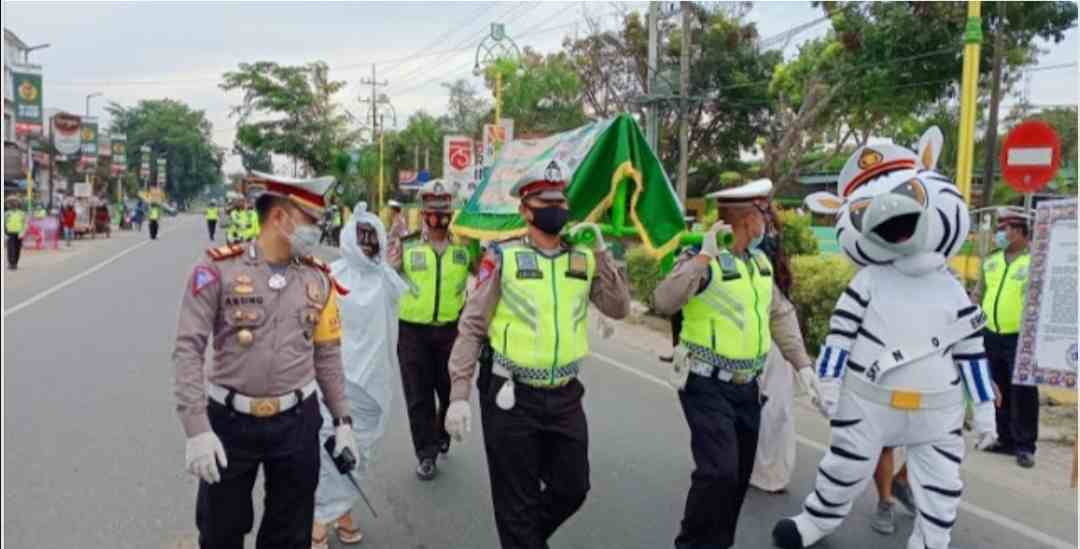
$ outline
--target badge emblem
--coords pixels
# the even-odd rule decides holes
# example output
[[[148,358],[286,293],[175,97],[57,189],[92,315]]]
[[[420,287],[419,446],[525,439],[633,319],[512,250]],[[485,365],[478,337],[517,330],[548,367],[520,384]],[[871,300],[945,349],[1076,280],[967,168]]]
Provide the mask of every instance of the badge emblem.
[[[426,257],[423,251],[412,251],[410,254],[410,263],[413,271],[421,271],[426,270]]]
[[[578,252],[574,252],[570,254],[569,261],[569,268],[567,274],[568,277],[583,279],[587,279],[588,261],[585,254]]]
[[[517,279],[543,279],[543,274],[538,265],[536,254],[531,252],[519,252],[514,254],[517,271]]]
[[[273,290],[280,290],[284,288],[287,284],[287,279],[282,275],[278,273],[273,274],[268,281],[268,286]]]
[[[248,285],[252,284],[252,280],[250,276],[242,274],[236,277],[234,282],[240,284],[244,284]]]
[[[309,282],[306,286],[307,295],[309,299],[314,302],[321,302],[321,290],[316,282]]]
[[[859,168],[865,170],[877,165],[883,161],[883,155],[874,149],[866,148],[859,157],[858,164]]]
[[[217,282],[217,277],[212,270],[206,267],[200,266],[195,269],[192,278],[192,295],[197,295],[203,289]]]
[[[254,338],[253,333],[249,330],[240,330],[237,334],[237,342],[243,346],[250,346],[252,343]]]
[[[237,284],[233,286],[233,291],[238,294],[250,294],[254,292],[253,286],[246,284]]]

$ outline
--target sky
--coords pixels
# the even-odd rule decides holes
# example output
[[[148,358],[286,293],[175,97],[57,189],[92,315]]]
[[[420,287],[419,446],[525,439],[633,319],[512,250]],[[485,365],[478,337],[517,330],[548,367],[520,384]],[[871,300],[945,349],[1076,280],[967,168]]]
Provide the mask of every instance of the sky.
[[[238,63],[271,60],[287,65],[323,60],[331,67],[331,78],[349,82],[336,99],[351,113],[363,119],[369,107],[357,101],[372,94],[359,80],[371,79],[374,62],[377,80],[389,84],[376,90],[389,96],[400,128],[411,113],[421,109],[438,115],[446,111],[447,95],[440,83],[468,77],[482,91],[483,82],[471,74],[477,45],[488,34],[490,22],[501,21],[517,44],[545,52],[559,49],[564,37],[586,33],[585,13],[613,28],[622,9],[645,7],[645,2],[425,2],[413,3],[219,2],[54,3],[3,2],[3,24],[29,45],[49,43],[51,47],[31,53],[31,62],[43,65],[45,107],[83,113],[86,95],[100,91],[105,96],[92,99],[91,114],[102,116],[106,101],[132,106],[142,99],[174,98],[204,111],[214,127],[213,141],[231,151],[235,120],[229,118],[229,107],[240,102],[239,94],[218,89],[221,73],[236,68]],[[819,18],[822,13],[807,2],[757,2],[748,16],[765,39]],[[1078,73],[1075,67],[1030,73],[1029,100],[1036,104],[1077,104]],[[1045,67],[1078,61],[1077,31],[1073,28],[1061,44],[1047,45],[1038,65]],[[784,52],[793,56],[801,42],[824,34],[828,24],[819,24],[793,37]],[[225,172],[241,171],[239,157],[229,154]]]

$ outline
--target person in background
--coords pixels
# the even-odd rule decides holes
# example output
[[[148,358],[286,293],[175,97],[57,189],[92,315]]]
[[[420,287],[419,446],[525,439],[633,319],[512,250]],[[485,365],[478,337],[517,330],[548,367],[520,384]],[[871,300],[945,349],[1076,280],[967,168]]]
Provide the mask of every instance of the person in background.
[[[215,240],[215,236],[216,228],[219,217],[219,209],[215,201],[211,201],[206,210],[206,219],[209,238],[211,242]]]
[[[453,242],[448,229],[453,212],[451,206],[452,194],[438,181],[428,183],[419,193],[427,233],[408,236],[403,242],[390,245],[389,263],[401,272],[411,289],[402,296],[400,307],[400,336],[398,342],[398,353],[403,386],[417,463],[416,474],[421,481],[433,480],[438,472],[436,456],[450,452],[450,436],[445,428],[445,420],[450,402],[450,379],[448,367],[451,351],[458,336],[459,315],[465,303],[465,288],[474,263],[467,247]]]
[[[767,493],[784,493],[791,479],[796,457],[796,437],[793,410],[796,382],[795,370],[784,358],[774,336],[774,340],[766,357],[764,369],[759,384],[765,401],[762,408],[758,442],[750,484]],[[793,282],[788,256],[783,248],[783,227],[774,205],[770,204],[766,209],[766,234],[759,248],[769,259],[773,267],[773,281],[784,310],[792,307],[790,299]]]
[[[1028,282],[1030,260],[1029,248],[1030,215],[1020,208],[1001,208],[998,213],[998,223],[995,242],[999,250],[983,262],[981,276],[972,301],[980,302],[987,319],[984,343],[993,381],[1000,392],[1001,402],[996,411],[998,441],[985,451],[1014,456],[1019,466],[1029,469],[1035,465],[1034,457],[1038,435],[1039,402],[1037,386],[1012,384],[1013,372]]]
[[[341,248],[342,257],[331,265],[332,276],[352,291],[338,300],[342,324],[342,353],[345,377],[345,392],[349,402],[359,453],[355,475],[361,479],[367,476],[379,442],[385,431],[392,393],[390,384],[391,376],[397,371],[398,301],[407,288],[397,271],[386,262],[387,240],[384,228],[377,216],[366,211],[366,204],[360,203],[343,228]],[[340,541],[345,544],[361,543],[365,535],[354,525],[350,511],[361,495],[349,480],[338,473],[328,453],[323,452],[315,505],[315,524],[312,537],[312,548],[321,549],[328,546],[328,526],[333,525]],[[323,444],[332,433],[330,409],[320,405],[324,421],[320,436]]]
[[[7,236],[7,255],[9,270],[16,270],[21,254],[22,242],[29,225],[26,213],[22,208],[21,200],[16,196],[11,196],[6,200],[5,219],[5,232]]]
[[[874,473],[874,481],[878,496],[878,502],[875,514],[871,518],[871,528],[880,534],[889,535],[895,533],[894,506],[893,499],[900,502],[911,514],[917,513],[917,509],[908,479],[906,462],[897,472],[896,467],[896,448],[886,447],[881,452],[877,467]]]
[[[141,200],[136,206],[132,217],[132,221],[134,225],[136,232],[141,232],[142,225],[145,215],[145,208],[144,204]]]
[[[151,240],[156,240],[159,229],[161,211],[161,207],[156,201],[150,205],[148,218],[149,222],[149,231]]]
[[[74,229],[76,218],[75,206],[68,204],[63,206],[61,219],[64,238],[68,247],[72,246],[72,242],[74,235]]]

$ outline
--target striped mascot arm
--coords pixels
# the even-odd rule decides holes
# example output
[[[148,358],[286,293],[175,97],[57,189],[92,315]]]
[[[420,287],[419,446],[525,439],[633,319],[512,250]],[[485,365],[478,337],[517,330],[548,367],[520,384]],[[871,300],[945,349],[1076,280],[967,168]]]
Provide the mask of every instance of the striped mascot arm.
[[[870,301],[870,290],[867,278],[860,270],[840,296],[830,318],[830,329],[820,353],[816,366],[818,377],[824,379],[840,379],[848,366],[862,370],[862,366],[851,364],[849,360],[850,351],[857,337],[864,332],[862,322]]]
[[[964,339],[956,343],[952,350],[952,358],[963,380],[968,393],[976,405],[994,401],[995,397],[987,356],[984,349],[983,336],[984,329],[980,329]],[[958,313],[959,317],[980,313],[979,308],[973,305],[962,310]]]

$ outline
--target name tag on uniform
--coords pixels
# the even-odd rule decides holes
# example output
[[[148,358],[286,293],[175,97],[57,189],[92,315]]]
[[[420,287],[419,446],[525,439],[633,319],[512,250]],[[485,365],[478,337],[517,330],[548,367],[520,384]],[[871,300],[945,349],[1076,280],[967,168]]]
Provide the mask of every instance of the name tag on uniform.
[[[721,271],[722,271],[722,278],[724,281],[737,279],[741,276],[738,270],[735,258],[731,254],[725,253],[721,253],[718,259]]]
[[[517,279],[543,279],[543,274],[538,265],[538,261],[535,253],[527,252],[519,252],[515,254],[515,259],[517,270]]]
[[[413,271],[422,271],[427,269],[426,261],[426,254],[422,251],[412,251],[410,254],[410,263]]]
[[[569,268],[566,274],[567,277],[587,280],[588,276],[588,263],[587,256],[581,252],[571,252],[569,259]]]
[[[452,261],[459,265],[467,265],[468,261],[468,256],[466,250],[462,249],[453,249]]]

